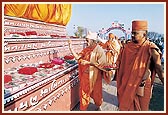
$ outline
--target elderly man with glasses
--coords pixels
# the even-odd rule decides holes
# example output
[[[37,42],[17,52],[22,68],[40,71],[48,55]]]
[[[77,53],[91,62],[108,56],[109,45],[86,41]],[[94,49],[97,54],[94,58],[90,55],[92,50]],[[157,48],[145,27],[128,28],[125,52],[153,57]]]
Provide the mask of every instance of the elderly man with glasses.
[[[153,43],[148,40],[147,35],[147,30],[148,25],[147,21],[139,20],[137,20],[132,22],[132,41],[125,45],[125,47],[122,51],[117,61],[119,68],[116,75],[118,96],[119,106],[119,110],[122,111],[148,111],[149,107],[149,105],[152,93],[152,87],[155,77],[156,73],[157,73],[162,83],[164,83],[164,76],[163,71],[161,67],[161,53],[158,47]]]
[[[93,98],[94,101],[96,106],[97,106],[96,110],[101,110],[101,106],[103,101],[102,90],[102,76],[104,76],[104,78],[108,77],[109,75],[102,71],[102,67],[103,69],[104,65],[107,65],[106,58],[106,56],[104,50],[97,42],[98,38],[97,33],[91,32],[89,31],[86,37],[87,47],[85,48],[79,53],[78,54],[72,49],[71,40],[68,41],[69,47],[69,49],[74,56],[75,58],[78,62],[79,75],[80,85],[79,89],[80,103],[80,110],[82,111],[86,111],[90,102],[90,97]]]

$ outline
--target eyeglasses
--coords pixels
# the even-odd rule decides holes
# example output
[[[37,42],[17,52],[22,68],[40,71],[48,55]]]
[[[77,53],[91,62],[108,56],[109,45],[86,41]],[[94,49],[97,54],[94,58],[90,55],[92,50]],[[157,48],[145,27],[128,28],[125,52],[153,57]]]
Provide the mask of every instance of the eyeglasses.
[[[135,36],[143,32],[144,34],[144,31],[137,31],[135,32],[131,32],[131,34]]]
[[[133,32],[130,34],[134,35],[138,35],[140,33],[138,32]]]

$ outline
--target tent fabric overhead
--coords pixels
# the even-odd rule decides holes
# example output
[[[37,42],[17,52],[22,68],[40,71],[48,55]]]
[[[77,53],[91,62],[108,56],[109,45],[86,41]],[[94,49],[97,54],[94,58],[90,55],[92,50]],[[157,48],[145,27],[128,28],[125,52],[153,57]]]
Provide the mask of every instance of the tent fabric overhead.
[[[66,26],[68,23],[70,19],[72,11],[72,5],[70,4],[5,4],[4,9],[4,15],[12,16],[17,17],[29,19],[33,20],[42,21],[48,23],[61,25]]]

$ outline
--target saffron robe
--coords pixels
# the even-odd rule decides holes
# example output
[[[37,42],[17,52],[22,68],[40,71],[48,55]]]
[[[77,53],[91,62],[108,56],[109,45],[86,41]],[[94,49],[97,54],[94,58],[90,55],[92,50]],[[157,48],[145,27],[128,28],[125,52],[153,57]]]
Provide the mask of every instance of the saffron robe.
[[[149,105],[151,94],[152,85],[155,77],[155,70],[154,66],[151,66],[149,67],[149,64],[153,64],[153,62],[151,60],[151,49],[156,49],[160,54],[160,51],[158,47],[153,43],[147,40],[140,46],[141,45],[137,45],[132,42],[128,43],[122,51],[122,52],[118,59],[119,65],[119,69],[117,70],[117,74],[116,78],[117,82],[117,90],[119,105],[119,110],[129,111],[140,110],[147,110]],[[150,70],[151,74],[147,74],[150,76],[146,76],[145,93],[143,97],[138,96],[137,93],[138,88],[144,77],[146,72],[149,68]]]
[[[117,40],[114,39],[113,41],[107,41],[103,46],[103,48],[107,50],[106,54],[107,62],[110,64],[116,63],[116,61],[118,57],[118,55],[120,51],[120,46]]]
[[[97,66],[101,67],[106,64],[106,56],[104,51],[101,46],[97,45],[92,49],[88,47],[84,49],[80,52],[81,57],[78,62],[79,66],[78,68],[79,70],[79,74],[80,86],[79,90],[80,100],[80,110],[86,110],[88,106],[90,101],[90,97],[92,97],[96,105],[99,106],[101,105],[103,100],[102,97],[102,81],[103,71],[102,71],[96,67],[88,65],[81,65],[80,62],[81,59],[89,61],[92,63],[97,64]]]

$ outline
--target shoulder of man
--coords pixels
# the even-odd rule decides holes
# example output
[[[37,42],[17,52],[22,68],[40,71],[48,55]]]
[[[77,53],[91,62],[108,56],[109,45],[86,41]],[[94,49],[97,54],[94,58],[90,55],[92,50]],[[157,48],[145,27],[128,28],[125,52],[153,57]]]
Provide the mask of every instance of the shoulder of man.
[[[95,47],[97,52],[104,52],[104,50],[98,43],[96,47]]]
[[[149,43],[149,45],[151,49],[155,49],[160,50],[159,48],[154,42],[148,41]]]
[[[96,47],[99,51],[100,48],[100,50],[103,49],[98,43]]]
[[[127,43],[124,45],[124,48],[128,48],[133,44],[132,41]]]
[[[150,48],[158,48],[157,45],[153,42],[149,41]]]
[[[162,53],[159,48],[156,44],[150,41],[149,42],[149,46],[150,50],[155,50],[161,55]],[[151,52],[152,51],[150,51],[150,52]]]

